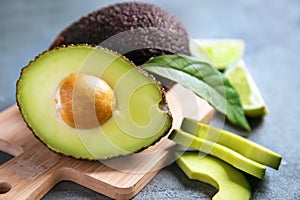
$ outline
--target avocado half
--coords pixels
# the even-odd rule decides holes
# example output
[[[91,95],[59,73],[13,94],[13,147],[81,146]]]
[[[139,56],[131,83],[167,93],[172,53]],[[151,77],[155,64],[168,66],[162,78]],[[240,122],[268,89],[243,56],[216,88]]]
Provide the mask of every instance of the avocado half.
[[[137,65],[143,64],[152,57],[164,54],[189,54],[189,40],[187,32],[179,20],[173,15],[167,11],[155,5],[143,2],[121,2],[102,8],[82,17],[77,21],[73,23],[63,30],[54,40],[50,47],[52,49],[57,46],[73,44],[85,44],[100,45],[117,52],[123,55]]]
[[[52,150],[72,157],[91,160],[108,158],[128,154],[139,151],[153,144],[167,134],[172,124],[172,118],[162,88],[153,78],[136,66],[123,56],[101,47],[94,47],[86,45],[73,45],[66,47],[60,47],[40,54],[23,69],[17,83],[17,103],[25,121],[34,134],[38,138]]]

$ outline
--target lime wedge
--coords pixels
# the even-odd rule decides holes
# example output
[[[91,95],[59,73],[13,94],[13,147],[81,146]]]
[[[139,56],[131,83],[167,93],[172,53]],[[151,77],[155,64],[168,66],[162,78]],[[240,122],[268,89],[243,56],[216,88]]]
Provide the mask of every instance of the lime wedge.
[[[229,68],[225,71],[225,75],[229,80],[232,85],[237,91],[240,97],[244,111],[246,116],[251,117],[255,117],[262,116],[267,114],[267,109],[264,101],[261,95],[257,86],[247,68],[243,60],[239,60],[241,61],[236,65],[230,68]]]
[[[205,52],[212,61],[216,67],[220,70],[223,70],[230,67],[231,66],[235,65],[242,57],[244,53],[245,48],[245,44],[243,40],[237,39],[191,39],[190,42],[190,51],[191,55],[195,57],[199,57],[203,58],[203,52]]]

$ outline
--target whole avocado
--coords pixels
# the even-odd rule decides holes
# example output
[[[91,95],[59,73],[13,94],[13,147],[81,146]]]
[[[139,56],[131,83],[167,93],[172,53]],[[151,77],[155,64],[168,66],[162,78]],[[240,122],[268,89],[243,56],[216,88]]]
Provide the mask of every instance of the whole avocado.
[[[71,24],[58,35],[51,45],[50,49],[63,45],[76,44],[83,44],[100,45],[117,52],[123,55],[137,65],[141,65],[152,57],[165,54],[189,54],[188,37],[187,32],[181,23],[169,12],[155,5],[142,2],[122,2],[104,7],[80,18],[79,20]]]

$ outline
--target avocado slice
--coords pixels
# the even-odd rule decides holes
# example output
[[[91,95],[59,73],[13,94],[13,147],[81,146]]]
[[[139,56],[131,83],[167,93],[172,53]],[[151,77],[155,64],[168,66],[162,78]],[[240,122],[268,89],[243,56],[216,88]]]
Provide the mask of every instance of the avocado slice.
[[[189,147],[194,149],[214,156],[228,163],[237,168],[258,178],[263,179],[265,175],[266,167],[263,165],[245,157],[242,155],[226,147],[216,143],[203,139],[194,136],[188,133],[181,130],[174,129],[169,136],[169,140],[170,139],[179,144],[185,147]]]
[[[199,155],[199,152],[185,152],[183,155],[177,154],[179,157],[176,161],[177,164],[190,179],[198,180],[209,184],[213,186],[218,189],[218,192],[211,198],[217,200],[217,199],[228,200],[249,200],[251,196],[251,187],[249,182],[242,172],[238,170],[226,163],[215,157],[207,155]]]
[[[62,47],[47,51],[36,57],[27,67],[23,68],[17,84],[17,103],[25,121],[34,134],[53,151],[76,158],[92,160],[108,158],[128,154],[139,151],[153,144],[167,134],[172,124],[172,118],[167,105],[162,87],[150,76],[136,66],[123,56],[101,47],[94,47],[86,45],[74,45],[66,47]]]
[[[158,6],[150,3],[142,2],[129,1],[112,4],[94,11],[82,17],[71,24],[59,33],[51,44],[50,49],[63,45],[76,44],[86,44],[99,45],[115,51],[123,55],[133,62],[137,65],[141,65],[152,57],[164,54],[189,54],[189,39],[187,31],[182,24],[174,15]]]
[[[262,146],[247,139],[237,135],[224,130],[221,130],[199,122],[193,119],[188,118],[184,118],[180,129],[187,132],[192,134],[199,138],[201,138],[210,141],[215,142],[223,146],[227,147],[248,158],[252,160],[275,169],[279,168],[282,158],[282,156]]]

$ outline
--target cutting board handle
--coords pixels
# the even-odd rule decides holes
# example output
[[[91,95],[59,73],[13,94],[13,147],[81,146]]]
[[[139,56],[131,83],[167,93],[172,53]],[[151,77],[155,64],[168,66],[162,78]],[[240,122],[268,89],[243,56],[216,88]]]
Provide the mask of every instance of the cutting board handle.
[[[29,150],[22,154],[14,158],[0,166],[0,199],[7,200],[7,199],[22,200],[39,199],[53,187],[57,182],[61,181],[63,171],[60,164],[61,156],[56,154],[51,153],[46,147],[39,145],[33,145]],[[46,158],[45,155],[50,155]]]

